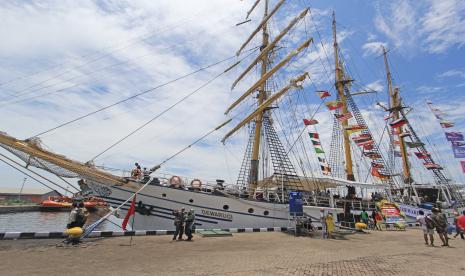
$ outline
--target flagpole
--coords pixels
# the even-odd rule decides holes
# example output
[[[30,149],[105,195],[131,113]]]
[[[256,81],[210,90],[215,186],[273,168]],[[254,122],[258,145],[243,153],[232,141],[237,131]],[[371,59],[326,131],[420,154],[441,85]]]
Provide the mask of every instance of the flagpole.
[[[134,215],[133,215],[131,228],[134,233],[135,234],[130,236],[130,239],[129,246],[133,246],[132,245],[133,236],[135,236],[136,233],[134,228],[134,224],[135,220],[136,212],[134,212]]]

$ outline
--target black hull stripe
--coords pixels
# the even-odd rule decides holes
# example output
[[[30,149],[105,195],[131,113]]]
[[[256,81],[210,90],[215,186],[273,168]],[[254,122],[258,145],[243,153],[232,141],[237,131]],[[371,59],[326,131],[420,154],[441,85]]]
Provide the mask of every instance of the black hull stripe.
[[[151,198],[172,202],[179,204],[196,207],[201,208],[202,208],[229,213],[250,216],[272,219],[281,220],[288,220],[287,218],[283,218],[275,217],[245,213],[234,211],[228,211],[221,209],[214,208],[203,206],[192,204],[177,201],[158,197],[149,195],[142,193],[138,193],[141,195]],[[121,188],[122,187],[111,186],[111,188],[133,194],[134,192],[132,191]],[[207,195],[210,196],[215,196],[213,195]],[[166,189],[170,189],[172,188],[168,188]],[[190,191],[186,191],[184,192],[188,192]],[[280,204],[278,205],[282,205],[284,204]]]
[[[165,208],[154,205],[143,203],[146,206],[169,211],[169,213],[167,212],[159,211],[157,212],[162,213],[168,215],[172,215],[173,209]],[[124,202],[124,200],[119,199],[111,197],[100,197],[106,200],[107,202],[120,205],[120,204]],[[208,219],[219,220],[223,221],[232,222],[232,219],[228,219],[213,217],[199,214],[195,214],[196,218],[199,217],[207,218]],[[130,206],[130,203],[126,203],[124,206]]]

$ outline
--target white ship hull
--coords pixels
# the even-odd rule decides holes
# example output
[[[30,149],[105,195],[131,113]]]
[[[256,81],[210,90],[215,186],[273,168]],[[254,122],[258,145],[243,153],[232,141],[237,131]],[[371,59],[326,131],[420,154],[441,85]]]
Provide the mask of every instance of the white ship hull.
[[[201,229],[257,228],[290,227],[288,218],[289,204],[264,202],[206,193],[173,188],[157,185],[149,185],[137,195],[136,206],[136,213],[134,225],[135,230],[174,230],[173,215],[173,210],[178,210],[184,207],[186,210],[193,209],[196,215],[196,228]],[[88,184],[96,195],[104,199],[113,207],[117,207],[133,195],[135,190],[121,186],[105,186],[93,183]],[[305,208],[306,215],[311,216],[317,227],[320,208]],[[123,218],[129,209],[131,201],[120,209],[119,213]]]

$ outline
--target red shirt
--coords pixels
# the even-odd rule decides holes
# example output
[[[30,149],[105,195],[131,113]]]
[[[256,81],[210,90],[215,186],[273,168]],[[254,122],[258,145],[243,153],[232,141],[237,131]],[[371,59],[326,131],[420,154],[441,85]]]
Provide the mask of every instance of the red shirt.
[[[457,225],[460,229],[465,230],[465,215],[462,215],[458,217],[457,220]]]

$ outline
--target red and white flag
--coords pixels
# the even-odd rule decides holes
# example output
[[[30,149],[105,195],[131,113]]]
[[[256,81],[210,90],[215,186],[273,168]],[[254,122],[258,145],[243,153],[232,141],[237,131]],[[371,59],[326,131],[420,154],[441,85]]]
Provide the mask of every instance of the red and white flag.
[[[311,125],[315,125],[318,124],[318,121],[314,119],[303,119],[303,123],[307,126]]]
[[[318,91],[316,92],[317,94],[320,98],[320,99],[324,99],[332,95],[327,91]]]
[[[135,215],[135,209],[136,195],[134,195],[131,205],[123,221],[122,225],[122,229],[125,230],[126,230],[127,225],[130,217],[133,215]]]

